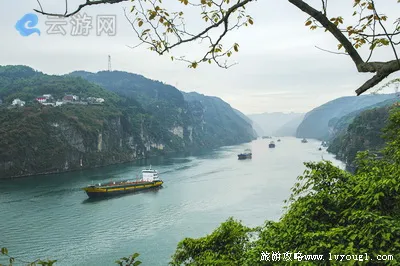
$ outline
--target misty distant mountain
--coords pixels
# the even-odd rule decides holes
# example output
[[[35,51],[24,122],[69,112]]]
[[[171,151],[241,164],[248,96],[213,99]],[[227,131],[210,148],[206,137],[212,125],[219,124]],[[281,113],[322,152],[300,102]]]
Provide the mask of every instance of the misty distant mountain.
[[[278,136],[296,136],[297,129],[303,120],[305,116],[305,114],[299,114],[299,115],[288,122],[286,123],[276,131],[275,135]]]
[[[297,130],[296,136],[300,138],[313,138],[323,140],[327,139],[329,136],[329,121],[332,119],[337,120],[350,113],[381,102],[391,99],[396,98],[397,94],[368,94],[370,95],[352,96],[342,97],[328,102],[308,112],[299,126]]]
[[[296,124],[300,124],[301,121],[305,114],[299,113],[290,113],[274,112],[272,113],[252,114],[247,116],[254,122],[253,128],[258,132],[256,125],[262,130],[262,135],[283,136],[294,136],[297,128]]]

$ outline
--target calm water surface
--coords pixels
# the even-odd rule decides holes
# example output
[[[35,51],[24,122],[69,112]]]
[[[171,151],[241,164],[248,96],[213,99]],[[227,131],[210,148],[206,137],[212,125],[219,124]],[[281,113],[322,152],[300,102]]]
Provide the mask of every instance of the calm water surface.
[[[343,169],[344,165],[325,151],[318,151],[320,142],[312,140],[305,144],[294,138],[281,138],[283,142],[278,142],[275,149],[268,149],[269,139],[258,140],[242,145],[226,147],[189,156],[159,157],[140,162],[78,172],[0,181],[0,246],[6,246],[11,254],[25,260],[44,258],[58,259],[57,265],[71,266],[76,265],[114,265],[116,259],[138,252],[143,265],[167,265],[179,241],[186,237],[200,237],[212,232],[219,224],[231,216],[241,220],[248,226],[259,226],[266,220],[278,220],[282,213],[283,202],[290,194],[290,189],[298,176],[305,170],[303,161],[312,161],[329,160]],[[140,173],[141,169],[150,164],[158,170],[165,183],[163,189],[98,201],[88,201],[86,195],[80,188],[90,183],[129,178]],[[253,152],[253,160],[237,161],[237,154],[250,147]]]

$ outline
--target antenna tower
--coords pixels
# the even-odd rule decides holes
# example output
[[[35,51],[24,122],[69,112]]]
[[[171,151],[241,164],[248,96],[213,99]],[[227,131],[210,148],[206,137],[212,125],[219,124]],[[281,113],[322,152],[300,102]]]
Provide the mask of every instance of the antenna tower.
[[[112,71],[111,64],[111,57],[109,54],[108,59],[108,71],[111,72]]]

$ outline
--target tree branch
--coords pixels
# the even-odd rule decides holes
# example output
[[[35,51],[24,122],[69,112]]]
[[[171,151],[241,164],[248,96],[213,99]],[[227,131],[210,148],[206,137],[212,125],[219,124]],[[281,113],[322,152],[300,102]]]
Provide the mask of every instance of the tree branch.
[[[343,46],[356,65],[357,66],[364,63],[363,59],[361,57],[356,50],[353,45],[343,33],[339,30],[337,26],[330,21],[324,14],[310,6],[302,0],[290,0],[288,1],[297,7],[304,12],[308,14],[318,21],[326,29],[331,32],[331,33]]]
[[[94,5],[105,4],[114,4],[122,2],[128,1],[130,0],[85,0],[87,1],[83,4],[79,5],[77,9],[74,11],[70,13],[68,13],[68,5],[67,1],[69,0],[66,0],[66,9],[64,14],[58,13],[50,13],[44,12],[39,0],[36,1],[39,3],[41,10],[34,9],[34,11],[43,15],[51,16],[64,17],[68,17],[72,16],[76,14],[84,8],[88,6]]]
[[[400,70],[400,63],[398,59],[396,53],[396,60],[385,62],[365,62],[361,57],[354,46],[336,25],[329,20],[324,14],[310,6],[302,0],[287,0],[291,3],[304,12],[311,16],[316,20],[339,41],[349,55],[351,57],[357,68],[358,72],[367,72],[376,73],[372,78],[367,81],[360,87],[355,91],[357,95],[359,95],[376,85],[389,75],[395,72]],[[393,42],[391,42],[391,43],[393,47]],[[385,32],[387,37],[386,30]]]

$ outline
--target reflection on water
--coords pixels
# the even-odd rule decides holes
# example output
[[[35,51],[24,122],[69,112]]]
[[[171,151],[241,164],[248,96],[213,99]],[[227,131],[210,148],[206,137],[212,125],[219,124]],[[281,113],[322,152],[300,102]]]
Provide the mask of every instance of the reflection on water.
[[[114,265],[116,259],[138,252],[143,265],[157,266],[167,264],[179,241],[186,237],[199,237],[209,233],[230,216],[241,220],[250,226],[260,225],[266,220],[278,220],[282,213],[283,200],[287,199],[298,175],[302,174],[305,168],[303,162],[308,161],[331,160],[336,165],[344,166],[324,150],[318,152],[319,141],[310,141],[304,144],[297,138],[281,138],[282,142],[276,142],[276,149],[268,149],[269,140],[258,140],[242,145],[226,147],[207,152],[201,151],[190,153],[155,157],[130,163],[84,171],[0,181],[0,246],[7,246],[12,254],[26,260],[39,258],[58,258],[58,265],[65,266],[81,265],[90,266]],[[107,182],[111,179],[130,179],[150,165],[160,173],[160,177],[164,182],[162,189],[130,194],[99,200],[90,200],[81,188],[93,183]],[[237,160],[237,154],[250,147],[254,156],[251,160]]]
[[[82,204],[87,204],[94,203],[107,200],[112,200],[114,199],[123,197],[128,195],[132,195],[144,193],[155,194],[159,192],[163,187],[162,186],[160,187],[150,188],[150,189],[138,191],[130,192],[131,193],[117,195],[100,197],[96,198],[88,198],[82,201]]]

